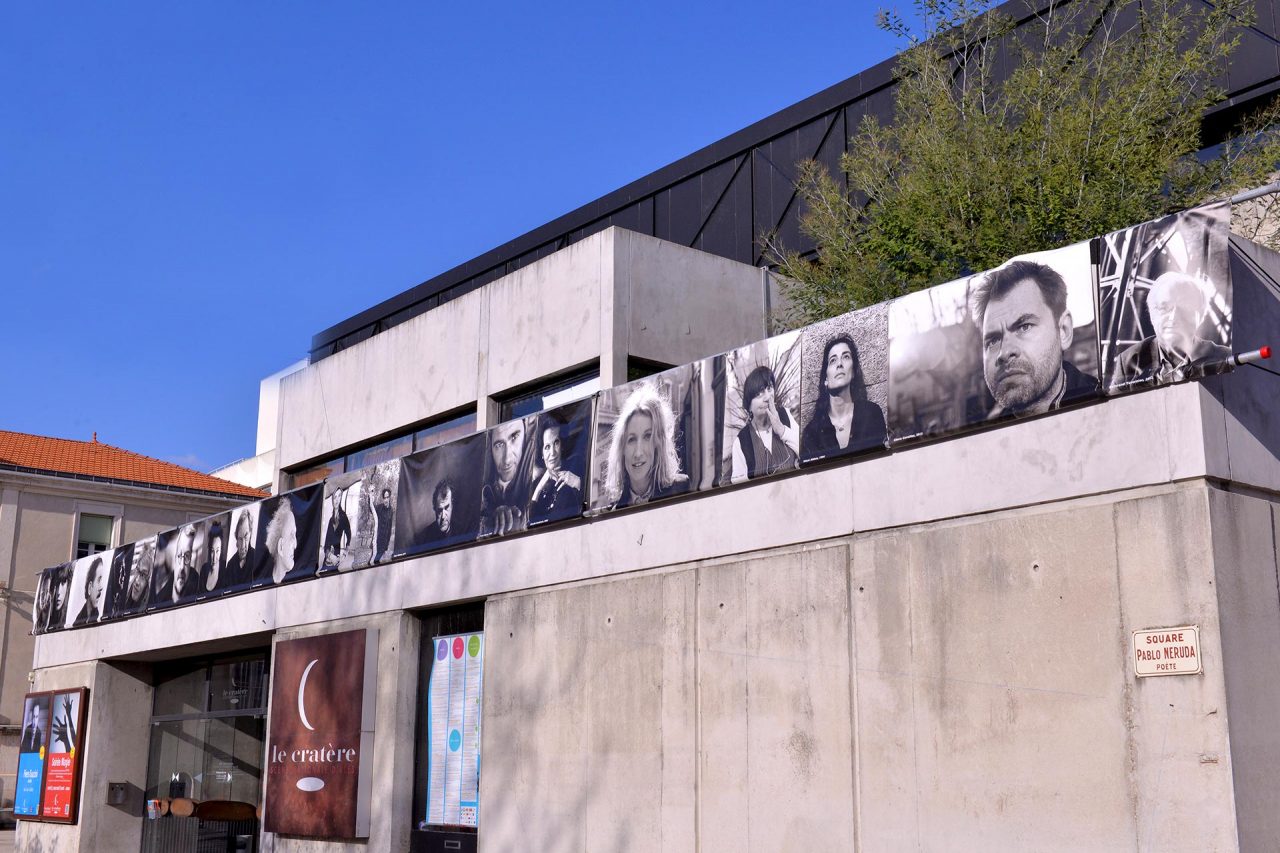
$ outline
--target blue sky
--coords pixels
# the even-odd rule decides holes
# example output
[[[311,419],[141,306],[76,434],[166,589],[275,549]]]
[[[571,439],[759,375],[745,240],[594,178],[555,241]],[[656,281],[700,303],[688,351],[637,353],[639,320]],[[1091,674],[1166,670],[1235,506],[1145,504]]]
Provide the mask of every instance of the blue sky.
[[[106,442],[205,470],[254,453],[258,380],[305,356],[312,334],[891,56],[899,45],[874,28],[875,3],[794,3],[493,4],[292,2],[3,4],[0,15],[0,428]]]

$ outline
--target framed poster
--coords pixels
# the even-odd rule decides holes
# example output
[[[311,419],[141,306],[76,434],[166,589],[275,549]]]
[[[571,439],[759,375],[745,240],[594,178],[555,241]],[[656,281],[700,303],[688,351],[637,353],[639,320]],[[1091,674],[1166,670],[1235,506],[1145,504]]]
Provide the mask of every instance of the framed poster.
[[[30,693],[25,697],[14,805],[15,816],[25,819],[72,824],[78,820],[80,776],[88,697],[88,688],[73,688],[65,690]]]
[[[48,743],[51,695],[46,693],[26,694],[25,700],[14,794],[14,813],[16,817],[38,817],[40,813],[40,802],[43,789],[44,766]]]

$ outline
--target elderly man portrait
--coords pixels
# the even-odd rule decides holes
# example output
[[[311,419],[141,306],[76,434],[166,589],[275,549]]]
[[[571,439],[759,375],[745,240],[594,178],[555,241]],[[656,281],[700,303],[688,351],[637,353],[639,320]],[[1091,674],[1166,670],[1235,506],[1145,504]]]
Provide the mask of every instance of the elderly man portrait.
[[[1144,382],[1161,383],[1175,382],[1201,375],[1205,365],[1224,362],[1231,354],[1228,348],[1198,336],[1209,310],[1211,285],[1183,272],[1166,272],[1157,278],[1147,293],[1146,310],[1154,333],[1122,351],[1117,356],[1112,385],[1126,385]]]
[[[20,748],[20,752],[26,753],[37,752],[45,745],[45,732],[43,720],[44,709],[39,699],[28,699],[27,719],[22,732]]]
[[[987,419],[1009,416],[1029,416],[1054,410],[1072,398],[1093,393],[1097,387],[1097,379],[1081,371],[1065,357],[1074,337],[1073,319],[1067,307],[1067,286],[1061,275],[1050,267],[1035,261],[1014,261],[981,277],[969,297],[973,319],[980,330],[984,380],[995,402]]]

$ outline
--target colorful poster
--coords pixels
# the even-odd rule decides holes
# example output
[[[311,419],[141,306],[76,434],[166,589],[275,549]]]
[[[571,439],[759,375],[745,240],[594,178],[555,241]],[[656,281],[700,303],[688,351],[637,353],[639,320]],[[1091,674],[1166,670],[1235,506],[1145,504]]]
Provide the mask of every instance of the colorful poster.
[[[40,812],[40,801],[44,772],[44,763],[48,741],[50,698],[48,694],[28,694],[25,700],[22,731],[20,742],[18,768],[14,796],[14,815],[19,816],[38,816]]]
[[[50,738],[44,777],[41,817],[70,822],[75,820],[77,803],[78,749],[82,735],[84,689],[52,693]]]
[[[435,651],[430,677],[428,697],[428,779],[426,821],[428,825],[478,827],[482,688],[483,676],[483,632],[443,636],[434,638]]]

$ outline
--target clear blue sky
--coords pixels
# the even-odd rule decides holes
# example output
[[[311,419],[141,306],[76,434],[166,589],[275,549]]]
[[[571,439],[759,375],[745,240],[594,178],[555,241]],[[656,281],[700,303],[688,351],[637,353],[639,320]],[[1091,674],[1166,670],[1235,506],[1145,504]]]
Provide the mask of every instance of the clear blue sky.
[[[507,3],[503,4],[279,2],[2,4],[0,20],[0,428],[105,442],[206,470],[254,453],[258,380],[305,356],[312,334],[891,56],[899,45],[874,28],[875,3]]]

